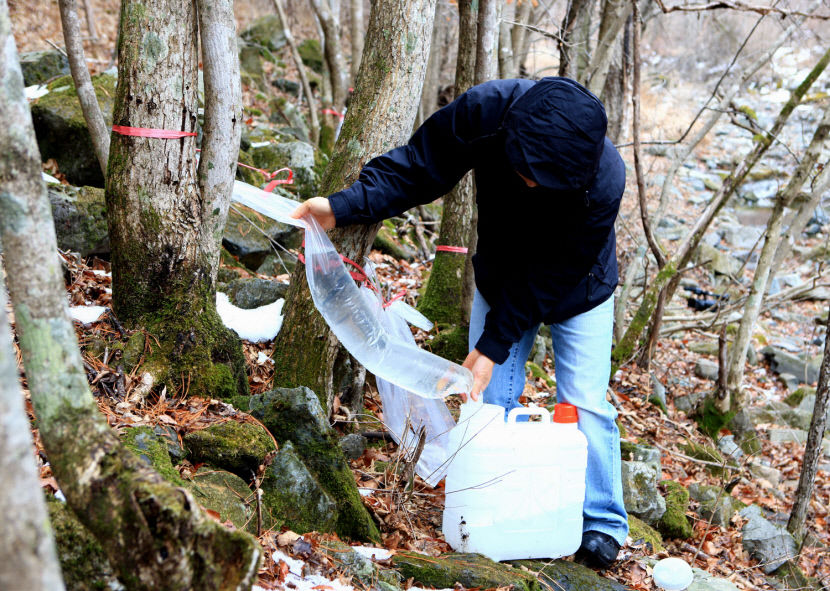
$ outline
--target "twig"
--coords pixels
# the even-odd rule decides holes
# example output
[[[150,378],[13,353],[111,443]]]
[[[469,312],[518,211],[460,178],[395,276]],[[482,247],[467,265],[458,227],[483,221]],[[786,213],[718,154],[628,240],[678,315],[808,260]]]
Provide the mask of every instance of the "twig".
[[[697,12],[712,10],[728,9],[731,10],[757,13],[765,16],[771,14],[777,14],[784,18],[791,16],[798,16],[808,18],[813,18],[823,20],[830,20],[830,15],[818,15],[796,11],[788,11],[772,6],[747,5],[742,2],[731,2],[724,0],[720,0],[706,4],[698,5],[673,6],[667,7],[662,0],[655,0],[663,13],[668,13],[676,11]]]

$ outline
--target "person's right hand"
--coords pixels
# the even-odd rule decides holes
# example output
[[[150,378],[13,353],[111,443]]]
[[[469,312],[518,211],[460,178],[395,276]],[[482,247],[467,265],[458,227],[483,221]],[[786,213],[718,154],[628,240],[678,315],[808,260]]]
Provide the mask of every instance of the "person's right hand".
[[[290,216],[298,220],[306,215],[312,215],[324,230],[329,230],[335,227],[336,223],[335,217],[328,199],[323,197],[313,197],[300,204]]]

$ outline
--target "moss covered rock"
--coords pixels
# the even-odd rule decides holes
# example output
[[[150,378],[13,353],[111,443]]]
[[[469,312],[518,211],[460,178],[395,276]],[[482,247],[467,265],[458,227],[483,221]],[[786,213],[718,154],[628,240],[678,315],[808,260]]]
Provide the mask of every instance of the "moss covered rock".
[[[715,526],[728,527],[733,514],[746,506],[746,505],[717,486],[692,483],[689,488],[690,497],[699,503],[696,511],[701,519],[712,522]]]
[[[189,458],[192,463],[205,463],[231,472],[247,480],[251,480],[267,454],[275,449],[273,441],[267,432],[256,424],[227,421],[196,431],[190,432],[183,439],[189,451]]]
[[[247,42],[260,46],[272,52],[277,51],[287,44],[283,23],[277,14],[270,14],[256,19],[241,34],[241,38]]]
[[[83,526],[69,507],[50,494],[46,498],[50,521],[55,538],[56,547],[66,591],[99,591],[124,588],[118,580],[101,546],[88,530]]]
[[[363,505],[352,474],[338,441],[338,437],[329,424],[325,413],[316,394],[306,387],[292,388],[279,388],[249,398],[239,397],[233,401],[237,408],[247,408],[250,414],[262,422],[281,444],[291,441],[300,457],[322,487],[337,504],[336,532],[342,537],[380,541],[380,535],[374,522]]]
[[[326,538],[317,548],[331,559],[339,570],[359,581],[368,588],[380,589],[382,591],[391,591],[400,589],[403,578],[397,571],[382,566],[356,551],[350,546],[339,540]]]
[[[666,505],[665,501],[657,489],[658,475],[653,466],[644,462],[630,461],[621,461],[621,469],[623,495],[626,511],[650,524],[656,523],[666,511]]]
[[[816,389],[808,386],[802,386],[787,396],[783,402],[793,408],[799,407],[805,396],[811,395],[815,396],[816,392]]]
[[[563,560],[546,561],[538,560],[512,561],[513,565],[531,570],[542,583],[543,588],[551,590],[562,591],[626,591],[626,587],[617,582],[598,575],[594,570],[574,562]]]
[[[183,486],[187,483],[182,479],[179,473],[173,466],[167,447],[167,443],[163,436],[156,433],[151,426],[139,426],[137,427],[128,427],[122,432],[120,437],[125,446],[158,472],[163,478],[176,485]]]
[[[337,505],[303,463],[291,442],[286,442],[277,453],[274,460],[267,470],[265,478],[262,483],[264,513],[267,513],[267,527],[286,527],[291,530],[300,533],[315,531],[324,532],[334,532],[336,527],[338,514]]]
[[[286,296],[290,284],[277,281],[252,277],[235,279],[228,284],[223,291],[227,294],[234,305],[243,309],[253,309],[270,304]]]
[[[628,519],[629,531],[628,536],[632,539],[635,544],[640,544],[644,543],[649,544],[655,554],[664,550],[660,533],[644,522],[636,517],[629,514]]]
[[[399,550],[392,558],[392,563],[405,579],[411,578],[422,586],[438,588],[454,588],[457,582],[466,588],[477,588],[486,589],[511,587],[516,591],[541,591],[541,585],[534,575],[523,570],[495,562],[479,554],[460,554],[452,553],[434,557]]]
[[[63,185],[50,184],[47,189],[53,216],[59,248],[79,253],[84,257],[94,254],[109,253],[109,244],[104,189],[86,186],[79,188]]]
[[[652,467],[659,478],[662,472],[661,457],[661,453],[659,449],[655,447],[641,443],[637,443],[621,440],[620,445],[622,459],[628,461],[644,462]]]
[[[202,467],[193,476],[191,481],[186,482],[185,487],[189,489],[197,503],[204,508],[217,513],[222,522],[230,521],[235,527],[256,534],[256,522],[254,510],[253,492],[243,480],[234,474],[209,467]]]
[[[287,190],[297,195],[303,200],[317,195],[320,179],[315,164],[315,151],[312,145],[303,141],[296,140],[271,143],[264,145],[252,144],[250,152],[256,167],[272,172],[282,168],[290,168],[294,174],[292,184],[282,186]]]
[[[719,476],[730,473],[736,468],[733,458],[724,458],[722,454],[715,447],[691,441],[681,446],[685,454],[693,458],[707,462],[706,468],[712,475]]]
[[[693,537],[693,529],[686,515],[689,506],[690,494],[680,483],[664,479],[661,483],[666,491],[666,511],[657,524],[657,529],[664,537],[671,538],[687,539]]]
[[[20,54],[20,64],[23,76],[25,86],[29,86],[43,84],[54,78],[70,74],[68,60],[64,54],[56,50],[41,50],[43,51],[26,52]]]
[[[70,75],[55,81],[48,86],[54,90],[30,103],[34,127],[42,159],[55,158],[60,170],[71,184],[80,186],[87,185],[103,188],[104,178],[93,148],[90,135]],[[115,93],[116,76],[105,73],[93,77],[92,82],[107,126],[112,125],[112,112]]]
[[[410,261],[414,260],[415,256],[415,252],[401,241],[395,231],[386,226],[381,226],[373,242],[372,248],[395,258]]]
[[[271,240],[287,248],[295,248],[299,246],[302,240],[300,230],[294,226],[283,224],[260,216],[252,210],[238,204],[229,211],[225,229],[223,235],[222,244],[229,254],[248,269],[255,270],[261,266],[269,254],[273,253],[276,247],[272,245]],[[281,192],[281,196],[289,196],[285,193]]]
[[[318,39],[307,39],[298,44],[298,51],[304,64],[318,74],[322,74],[324,61],[322,50]]]

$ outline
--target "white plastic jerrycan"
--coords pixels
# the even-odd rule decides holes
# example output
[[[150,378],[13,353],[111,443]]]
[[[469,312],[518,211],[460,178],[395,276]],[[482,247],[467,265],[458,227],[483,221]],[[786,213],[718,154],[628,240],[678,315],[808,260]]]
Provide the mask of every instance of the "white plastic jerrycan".
[[[462,405],[458,425],[451,430],[449,440],[449,466],[445,483],[446,496],[443,517],[443,532],[448,543],[455,551],[480,553],[496,561],[516,559],[556,558],[574,553],[582,542],[582,509],[585,492],[585,473],[587,461],[587,439],[577,428],[576,408],[566,404],[556,404],[553,421],[548,410],[541,408],[517,408],[510,411],[505,423],[503,406],[470,402]],[[537,416],[541,421],[516,422],[519,416]]]

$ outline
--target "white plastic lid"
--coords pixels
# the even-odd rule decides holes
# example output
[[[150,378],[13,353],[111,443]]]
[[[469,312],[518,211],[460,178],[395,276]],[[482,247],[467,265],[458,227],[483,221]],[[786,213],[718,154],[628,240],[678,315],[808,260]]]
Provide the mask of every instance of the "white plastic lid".
[[[691,566],[681,559],[672,557],[661,560],[655,565],[652,575],[655,584],[667,591],[683,591],[692,583],[694,576]]]

